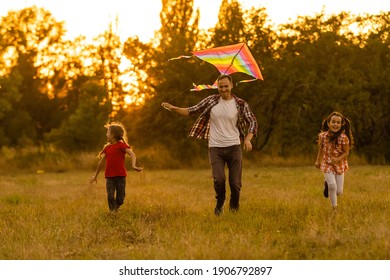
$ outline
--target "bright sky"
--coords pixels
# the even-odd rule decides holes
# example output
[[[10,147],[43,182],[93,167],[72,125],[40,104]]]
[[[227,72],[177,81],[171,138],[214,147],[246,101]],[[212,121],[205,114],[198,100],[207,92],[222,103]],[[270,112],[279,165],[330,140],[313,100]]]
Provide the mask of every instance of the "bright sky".
[[[5,16],[9,10],[17,10],[35,5],[51,12],[57,21],[65,21],[65,26],[68,31],[67,38],[73,38],[80,35],[84,35],[88,38],[92,38],[108,29],[109,22],[114,22],[117,15],[119,19],[117,30],[122,40],[137,35],[143,41],[147,41],[153,37],[154,31],[160,28],[160,21],[159,14],[161,10],[161,0],[43,0],[0,0],[0,16]],[[277,24],[286,22],[290,19],[294,20],[299,15],[314,15],[324,9],[325,13],[338,13],[342,11],[348,11],[354,14],[360,14],[365,13],[376,14],[382,11],[390,11],[390,0],[239,0],[244,8],[257,7],[265,7],[272,21]],[[216,24],[219,10],[222,0],[195,0],[195,6],[200,8],[201,17],[200,22],[200,28],[206,28],[212,27]]]

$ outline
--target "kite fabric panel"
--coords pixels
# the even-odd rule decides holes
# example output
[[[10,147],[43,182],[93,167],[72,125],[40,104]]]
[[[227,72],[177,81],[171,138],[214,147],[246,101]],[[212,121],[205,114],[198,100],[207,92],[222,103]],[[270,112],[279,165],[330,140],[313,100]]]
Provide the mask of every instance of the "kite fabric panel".
[[[221,74],[225,74],[229,75],[236,72],[240,72],[245,73],[257,79],[263,80],[259,67],[246,44],[247,43],[241,43],[232,45],[208,49],[197,51],[192,52],[195,56],[215,66]]]
[[[237,44],[219,47],[196,51],[193,51],[192,54],[200,59],[205,61],[215,66],[221,74],[229,75],[233,73],[239,72],[247,74],[253,77],[255,79],[245,80],[240,81],[237,83],[249,82],[257,80],[263,80],[263,77],[261,73],[260,69],[255,60],[248,47],[246,43]],[[205,89],[217,89],[217,81],[212,85],[194,85],[194,88],[190,91],[199,91]],[[170,59],[171,60],[183,58],[189,58],[189,56],[178,56],[180,57]]]

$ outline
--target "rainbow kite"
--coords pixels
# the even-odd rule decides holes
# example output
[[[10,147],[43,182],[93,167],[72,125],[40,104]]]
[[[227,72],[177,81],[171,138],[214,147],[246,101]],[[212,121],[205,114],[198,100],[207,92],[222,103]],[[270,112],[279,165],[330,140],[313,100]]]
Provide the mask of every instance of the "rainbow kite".
[[[238,44],[213,48],[197,51],[190,52],[195,56],[215,66],[221,74],[225,74],[229,75],[233,73],[239,72],[247,74],[255,78],[254,79],[248,80],[243,80],[237,83],[249,82],[254,81],[259,79],[263,81],[263,78],[259,68],[249,49],[245,43],[240,43]],[[193,91],[199,91],[205,89],[217,89],[217,81],[212,85],[194,85]],[[179,56],[181,57],[170,59],[170,60],[182,58],[188,58],[188,56]]]

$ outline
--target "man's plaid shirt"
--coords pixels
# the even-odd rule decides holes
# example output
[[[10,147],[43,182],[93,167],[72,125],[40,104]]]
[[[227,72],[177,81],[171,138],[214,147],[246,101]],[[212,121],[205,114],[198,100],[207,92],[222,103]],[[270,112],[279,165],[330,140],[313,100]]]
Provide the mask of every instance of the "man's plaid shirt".
[[[210,123],[210,117],[211,109],[219,102],[220,98],[220,94],[214,94],[204,99],[198,104],[188,108],[189,112],[189,115],[192,115],[201,113],[189,132],[189,137],[194,137],[200,139],[209,139]],[[232,94],[233,97],[236,101],[236,105],[238,112],[238,119],[237,126],[239,130],[241,143],[245,138],[245,130],[249,124],[248,133],[251,132],[255,137],[257,134],[258,124],[255,116],[251,110],[248,104],[243,100]]]

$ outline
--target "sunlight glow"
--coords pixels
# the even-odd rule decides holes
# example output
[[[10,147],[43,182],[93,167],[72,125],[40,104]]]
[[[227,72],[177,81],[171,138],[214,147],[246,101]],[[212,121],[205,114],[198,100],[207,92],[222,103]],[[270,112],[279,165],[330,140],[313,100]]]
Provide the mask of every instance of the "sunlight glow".
[[[122,41],[129,37],[138,36],[141,41],[148,41],[154,36],[154,32],[161,27],[159,15],[162,7],[161,0],[147,0],[139,1],[117,0],[105,1],[85,0],[77,2],[77,7],[64,0],[51,1],[47,0],[0,0],[0,16],[5,16],[10,9],[14,10],[21,9],[35,5],[49,10],[58,21],[66,21],[67,38],[71,39],[83,35],[90,39],[107,30],[110,23],[114,23],[114,29],[120,36]],[[297,1],[291,0],[239,0],[244,9],[249,9],[253,7],[265,7],[267,13],[275,24],[281,24],[296,19],[298,15],[313,15],[323,10],[327,15],[346,11],[356,15],[364,13],[377,14],[381,11],[390,11],[390,0],[384,0],[341,0],[301,0]],[[218,13],[222,0],[194,0],[194,7],[200,9],[200,28],[207,29],[214,26],[218,19]]]
[[[0,67],[0,76],[4,76],[8,74],[11,67],[13,67],[15,64],[17,59],[16,54],[17,52],[15,47],[8,47],[6,51],[4,53],[1,60],[3,61],[4,65],[3,67]]]

